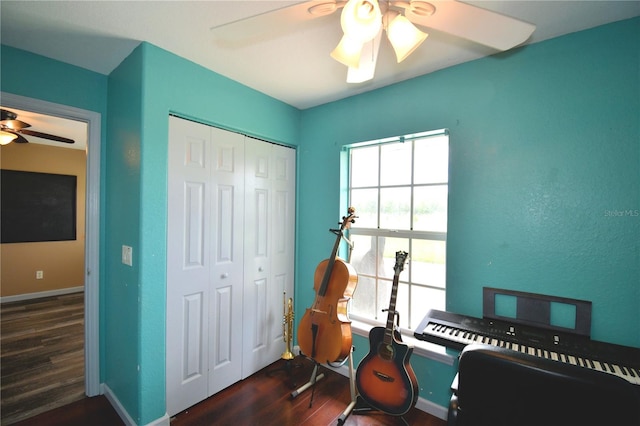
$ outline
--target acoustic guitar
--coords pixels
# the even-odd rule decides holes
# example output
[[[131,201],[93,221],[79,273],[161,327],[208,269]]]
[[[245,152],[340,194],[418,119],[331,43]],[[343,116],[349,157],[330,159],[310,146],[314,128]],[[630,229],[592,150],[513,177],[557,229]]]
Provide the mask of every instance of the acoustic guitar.
[[[353,267],[348,263],[336,256],[344,232],[355,220],[355,209],[350,207],[346,216],[343,216],[340,228],[332,231],[336,234],[336,238],[333,249],[328,259],[321,261],[316,268],[314,275],[314,288],[316,292],[316,296],[312,306],[307,309],[300,322],[298,330],[298,342],[302,353],[319,363],[329,363],[343,360],[349,355],[352,345],[351,323],[348,317],[348,304],[357,284],[358,277]]]
[[[370,347],[369,353],[359,364],[356,373],[356,384],[360,397],[371,407],[391,415],[400,416],[406,413],[416,404],[418,396],[418,382],[409,360],[414,348],[402,343],[400,334],[394,327],[395,310],[399,276],[404,267],[408,252],[397,251],[394,269],[394,276],[386,327],[376,327],[372,328],[369,335]]]

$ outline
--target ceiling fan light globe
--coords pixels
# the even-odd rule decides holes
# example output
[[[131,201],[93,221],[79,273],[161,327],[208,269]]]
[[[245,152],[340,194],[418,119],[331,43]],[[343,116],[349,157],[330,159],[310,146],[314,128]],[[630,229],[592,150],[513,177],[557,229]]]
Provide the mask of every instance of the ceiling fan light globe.
[[[387,27],[387,36],[396,54],[397,62],[400,63],[416,50],[428,36],[428,34],[421,31],[406,18],[402,15],[397,15],[395,18],[391,19]]]
[[[350,67],[348,68],[347,77],[347,83],[361,83],[373,79],[379,51],[382,32],[381,30],[376,37],[362,46],[360,63],[358,68]]]
[[[370,41],[378,34],[382,25],[382,14],[377,0],[349,0],[344,7],[341,16],[341,24],[344,34],[363,43]]]
[[[361,41],[352,38],[347,35],[344,35],[339,43],[331,53],[330,56],[339,62],[347,66],[347,67],[358,68],[360,63],[361,53],[363,48],[363,44]]]
[[[0,131],[0,145],[6,145],[10,143],[18,137],[14,134],[9,132],[4,131]]]

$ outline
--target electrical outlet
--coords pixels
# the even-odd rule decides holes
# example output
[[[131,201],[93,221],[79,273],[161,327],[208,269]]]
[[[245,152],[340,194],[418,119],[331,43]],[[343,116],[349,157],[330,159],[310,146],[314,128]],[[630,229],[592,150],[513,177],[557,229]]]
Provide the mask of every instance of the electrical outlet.
[[[132,266],[132,247],[124,245],[122,247],[122,263],[129,266]]]
[[[43,272],[42,270],[38,270],[37,272],[36,270],[36,279],[43,279]]]

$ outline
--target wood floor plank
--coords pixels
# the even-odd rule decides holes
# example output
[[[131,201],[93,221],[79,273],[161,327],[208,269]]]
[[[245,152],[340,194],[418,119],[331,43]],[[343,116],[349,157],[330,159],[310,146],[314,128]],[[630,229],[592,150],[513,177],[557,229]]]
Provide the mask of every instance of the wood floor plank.
[[[0,418],[2,425],[9,425],[16,422],[84,398],[84,296],[82,292],[66,295],[6,303],[0,305],[0,389],[1,393]]]

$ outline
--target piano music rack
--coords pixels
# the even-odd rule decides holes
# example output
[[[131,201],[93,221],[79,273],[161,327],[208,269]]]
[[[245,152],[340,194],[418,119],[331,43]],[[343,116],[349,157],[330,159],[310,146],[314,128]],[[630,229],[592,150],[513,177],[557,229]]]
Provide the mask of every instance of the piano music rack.
[[[483,318],[505,321],[552,330],[580,335],[590,339],[591,327],[591,318],[592,302],[583,300],[509,290],[487,287],[483,287]],[[569,305],[575,308],[574,328],[573,329],[552,324],[552,317],[551,313],[553,304]],[[510,296],[516,298],[516,317],[502,316],[496,313],[496,296]]]

